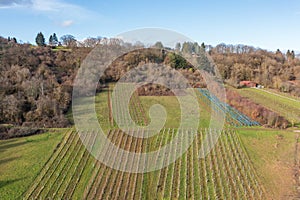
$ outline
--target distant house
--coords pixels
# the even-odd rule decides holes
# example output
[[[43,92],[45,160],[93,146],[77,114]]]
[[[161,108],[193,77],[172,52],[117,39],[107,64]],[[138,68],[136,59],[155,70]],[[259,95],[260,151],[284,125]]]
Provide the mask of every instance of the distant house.
[[[240,85],[239,83],[240,87],[250,87],[248,88],[253,87],[258,87],[259,85],[259,84],[253,81],[240,81]]]

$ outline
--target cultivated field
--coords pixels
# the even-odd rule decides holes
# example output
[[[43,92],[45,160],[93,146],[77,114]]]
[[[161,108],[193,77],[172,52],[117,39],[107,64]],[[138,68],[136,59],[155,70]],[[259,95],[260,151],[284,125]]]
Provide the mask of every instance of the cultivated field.
[[[209,108],[201,109],[201,118],[199,126],[199,131],[194,138],[188,136],[192,143],[187,152],[175,162],[160,170],[141,174],[118,171],[110,168],[95,159],[84,147],[75,131],[66,134],[62,143],[25,194],[24,199],[48,198],[63,199],[265,199],[265,192],[259,180],[248,156],[240,142],[239,137],[234,130],[230,129],[223,131],[215,148],[203,159],[199,159],[202,142],[206,137],[210,139],[214,131],[206,128],[209,124]],[[132,137],[120,131],[112,117],[114,112],[121,113],[119,121],[125,124],[129,122],[122,121],[125,117],[124,105],[115,104],[112,110],[111,94],[110,90],[105,90],[96,97],[98,113],[98,117],[101,124],[105,123],[104,126],[107,131],[107,137],[118,147],[133,152],[152,152],[167,144],[177,135],[182,138],[183,134],[192,134],[187,130],[178,130],[177,127],[180,121],[180,113],[179,104],[175,96],[157,97],[139,97],[135,92],[130,101],[129,110],[132,118],[138,125],[145,125],[149,123],[149,117],[146,111],[153,105],[158,103],[164,106],[168,114],[165,128],[156,136],[145,139]],[[131,169],[131,161],[125,155],[115,164],[124,165]],[[83,139],[91,145],[96,143],[97,137],[87,137]],[[131,129],[129,130],[140,135],[146,134],[147,130]],[[190,142],[181,140],[177,143],[176,151],[180,151],[184,143]],[[105,147],[107,158],[114,160],[113,153]],[[166,157],[170,161],[176,152],[169,154],[161,154],[159,157]],[[141,160],[138,162],[153,162],[161,165],[159,158],[152,160]]]
[[[145,199],[151,198],[166,199],[264,199],[265,194],[251,163],[241,144],[239,138],[234,131],[223,131],[219,141],[211,153],[204,159],[198,159],[199,151],[204,137],[210,137],[212,131],[207,129],[199,132],[194,139],[193,143],[185,154],[174,163],[160,170],[142,174],[131,173],[118,171],[107,167],[94,159],[85,149],[80,140],[76,132],[67,133],[61,145],[44,167],[39,175],[25,194],[24,199],[45,199],[49,198],[62,199]],[[108,136],[114,144],[128,151],[139,152],[146,152],[158,149],[172,139],[176,134],[189,134],[189,131],[180,131],[172,129],[165,129],[158,136],[145,140],[135,138],[123,133],[118,130],[113,130],[108,133]],[[122,157],[120,164],[127,165],[131,163],[126,157]],[[96,138],[91,137],[86,139],[93,145]],[[114,159],[111,152],[107,151],[107,159]],[[182,143],[189,141],[183,141],[177,144],[180,150]],[[150,160],[144,160],[143,162],[150,162]]]
[[[294,165],[287,153],[293,153],[295,142],[294,134],[290,132],[276,131],[269,129],[254,127],[250,128],[244,123],[248,122],[242,114],[239,119],[234,111],[232,115],[226,115],[226,130],[222,131],[220,138],[212,151],[203,159],[198,159],[203,140],[214,134],[214,130],[208,129],[212,110],[223,112],[223,104],[212,99],[198,95],[201,118],[199,124],[199,130],[194,138],[188,137],[192,143],[187,152],[173,163],[159,170],[142,174],[118,171],[110,168],[95,159],[86,149],[75,130],[68,131],[64,134],[59,134],[55,143],[49,143],[50,147],[44,150],[44,160],[36,157],[40,162],[38,168],[34,171],[20,169],[20,165],[16,165],[22,175],[31,177],[23,187],[17,191],[7,190],[19,197],[23,194],[23,199],[278,199],[280,194],[289,194],[293,195],[292,172]],[[164,106],[168,114],[165,126],[161,132],[155,136],[145,139],[136,138],[122,132],[117,126],[112,117],[114,112],[123,112],[122,105],[115,105],[117,109],[112,110],[111,91],[107,89],[96,95],[96,108],[99,121],[111,142],[120,148],[133,152],[152,152],[167,144],[177,135],[181,138],[183,134],[190,134],[189,130],[178,130],[180,110],[178,100],[173,96],[163,96],[159,97],[149,96],[140,97],[135,92],[130,101],[129,110],[132,118],[138,125],[147,125],[150,121],[148,110],[153,104],[160,104]],[[139,162],[152,162],[161,165],[159,157],[164,157],[170,161],[174,153],[169,154],[162,154],[154,160],[139,160]],[[121,160],[116,160],[117,164],[132,167],[132,163],[124,154]],[[84,140],[93,146],[99,138],[87,135]],[[114,159],[113,154],[106,145],[106,159]],[[130,130],[140,135],[146,134],[147,129],[142,130],[131,128]],[[184,144],[190,141],[181,140],[177,145],[178,152]],[[11,193],[3,194],[3,199],[10,199]],[[14,188],[18,186],[17,181],[10,186]],[[61,142],[53,153],[53,149],[59,141]],[[47,134],[31,137],[48,137]],[[209,106],[211,102],[215,104],[213,108]],[[238,123],[237,119],[246,120]],[[35,149],[31,150],[35,152],[42,152]],[[285,134],[282,140],[280,134]],[[248,127],[240,127],[244,124]]]

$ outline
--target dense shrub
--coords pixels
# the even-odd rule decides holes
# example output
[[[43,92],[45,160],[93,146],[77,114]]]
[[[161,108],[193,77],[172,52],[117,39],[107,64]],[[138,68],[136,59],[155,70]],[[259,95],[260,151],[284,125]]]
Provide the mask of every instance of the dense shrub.
[[[262,125],[269,127],[278,128],[286,128],[289,124],[288,120],[276,113],[264,107],[263,106],[253,102],[248,98],[240,96],[237,92],[227,89],[227,100],[229,104],[241,112],[252,118],[253,120],[257,121]]]
[[[35,128],[21,127],[15,128],[17,127],[1,126],[0,127],[0,140],[13,138],[20,137],[30,136],[33,135],[43,133],[46,131],[41,129]]]

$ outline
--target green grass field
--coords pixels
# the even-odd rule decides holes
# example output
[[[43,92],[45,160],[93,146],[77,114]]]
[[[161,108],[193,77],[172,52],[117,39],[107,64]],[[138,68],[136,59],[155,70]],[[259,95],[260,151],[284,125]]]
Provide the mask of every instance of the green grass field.
[[[150,107],[155,104],[159,104],[163,106],[167,113],[167,117],[166,122],[164,128],[178,128],[180,121],[180,114],[181,114],[179,102],[175,96],[140,96],[139,99],[145,113],[141,113],[138,109],[135,111],[130,113],[134,121],[135,119],[134,114],[137,114],[136,118],[142,118],[144,114],[148,120],[150,119],[149,114]],[[114,122],[114,125],[111,125],[109,119],[108,96],[108,89],[106,89],[96,95],[96,104],[95,108],[97,113],[98,120],[105,133],[112,128],[117,128],[117,126]],[[205,128],[209,127],[211,116],[208,110],[204,108],[204,107],[199,100],[200,115],[199,128]],[[71,111],[69,115],[71,118]],[[133,105],[137,105],[134,102]]]
[[[291,97],[293,99],[289,99],[289,97],[281,96],[271,93],[269,93],[264,90],[249,88],[245,88],[243,89],[234,89],[241,95],[247,97],[252,100],[252,101],[262,105],[271,110],[278,113],[283,116],[291,122],[291,123],[298,124],[300,123],[300,101],[297,100]]]
[[[163,106],[166,110],[167,114],[167,117],[165,125],[166,128],[178,128],[181,118],[180,119],[181,114],[179,102],[175,96],[163,96],[159,97],[155,96],[141,96],[140,99],[144,108],[146,112],[149,111],[150,107],[155,104],[159,104]],[[199,128],[208,128],[210,123],[210,113],[199,104],[200,108],[200,113]]]
[[[60,130],[52,131],[39,135],[22,138],[13,139],[1,141],[0,142],[0,199],[16,199],[20,198],[22,194],[26,191],[52,154],[56,147],[59,143],[63,137],[66,130],[62,129]]]
[[[237,130],[244,146],[256,170],[255,170],[260,178],[267,192],[268,199],[287,199],[289,195],[293,195],[295,191],[294,186],[293,174],[294,166],[295,152],[296,134],[291,131],[277,130],[268,129],[264,128],[259,128],[240,128]]]

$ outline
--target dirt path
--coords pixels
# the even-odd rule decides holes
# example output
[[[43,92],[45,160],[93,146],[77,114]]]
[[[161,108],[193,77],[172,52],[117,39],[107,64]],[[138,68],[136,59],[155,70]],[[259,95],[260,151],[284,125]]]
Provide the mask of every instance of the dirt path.
[[[112,109],[111,94],[110,95],[111,91],[111,88],[109,87],[107,92],[108,96],[108,101],[109,115],[109,121],[111,126],[113,126],[114,125]]]
[[[254,88],[264,92],[277,96],[281,97],[282,98],[288,99],[289,100],[294,101],[299,103],[300,101],[295,99],[284,96],[273,92],[262,89],[256,88]]]
[[[296,190],[295,193],[295,198],[293,199],[300,199],[300,156],[299,152],[300,148],[299,143],[299,134],[296,134],[295,150],[294,161],[294,181]]]

